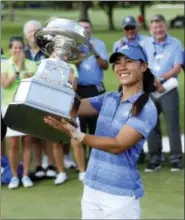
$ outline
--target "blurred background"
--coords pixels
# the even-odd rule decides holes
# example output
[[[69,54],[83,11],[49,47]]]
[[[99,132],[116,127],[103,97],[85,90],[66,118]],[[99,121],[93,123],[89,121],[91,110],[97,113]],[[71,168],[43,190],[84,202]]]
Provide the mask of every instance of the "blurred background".
[[[7,58],[9,55],[8,43],[11,36],[23,36],[23,24],[29,20],[39,20],[44,26],[50,17],[61,17],[76,20],[83,18],[87,18],[91,20],[93,27],[93,36],[97,37],[105,42],[109,56],[112,51],[112,47],[114,42],[122,37],[122,30],[121,25],[123,17],[130,15],[135,17],[138,22],[142,14],[142,21],[140,25],[140,33],[146,35],[150,36],[148,28],[152,15],[157,14],[163,14],[168,22],[169,30],[169,34],[180,40],[184,48],[184,29],[185,25],[184,6],[184,1],[88,1],[29,1],[1,1],[1,45]],[[51,183],[51,179],[44,182],[38,182],[36,186],[27,190],[23,188],[17,191],[10,192],[6,187],[2,186],[1,207],[1,219],[80,219],[80,201],[82,193],[82,185],[76,179],[76,171],[68,169],[69,179],[64,185],[57,187]],[[141,171],[141,175],[145,185],[146,195],[142,200],[142,219],[184,219],[184,172],[170,173],[166,167],[162,172],[148,174],[143,172],[143,165],[139,165]],[[182,71],[179,76],[181,134],[184,134],[184,72]],[[107,91],[117,90],[118,83],[112,71],[111,67],[105,71],[104,82]],[[166,135],[166,127],[162,116],[161,115],[163,135]]]

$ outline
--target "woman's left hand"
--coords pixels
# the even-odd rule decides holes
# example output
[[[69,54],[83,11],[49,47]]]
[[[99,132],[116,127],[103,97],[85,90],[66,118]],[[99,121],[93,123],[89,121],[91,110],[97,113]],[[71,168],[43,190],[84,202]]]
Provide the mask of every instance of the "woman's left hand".
[[[59,120],[53,117],[49,116],[44,118],[44,122],[46,123],[57,130],[58,130],[67,134],[70,136],[71,136],[70,128],[69,124],[70,125],[66,120],[62,119]]]
[[[79,131],[78,130],[78,129],[70,124],[64,119],[58,120],[50,116],[44,118],[45,123],[46,123],[56,129],[60,131],[65,133],[76,140],[80,143],[84,138],[85,134]]]

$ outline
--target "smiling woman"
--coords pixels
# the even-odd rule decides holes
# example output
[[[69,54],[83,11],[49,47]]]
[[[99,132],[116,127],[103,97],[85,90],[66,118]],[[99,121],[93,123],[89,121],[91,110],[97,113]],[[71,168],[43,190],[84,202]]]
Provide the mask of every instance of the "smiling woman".
[[[142,48],[138,45],[126,45],[111,55],[109,62],[114,64],[114,70],[123,88],[123,92],[113,92],[90,98],[81,100],[81,104],[79,110],[79,115],[86,116],[99,115],[95,135],[84,134],[74,127],[63,120],[57,120],[51,117],[45,117],[45,122],[51,126],[66,133],[79,142],[92,147],[92,150],[84,182],[85,185],[82,200],[82,219],[140,219],[140,199],[144,193],[143,187],[136,165],[139,156],[143,147],[144,142],[147,137],[156,124],[157,120],[157,112],[154,104],[149,98],[149,94],[155,89],[154,85],[154,77],[148,68],[146,55]]]
[[[22,79],[30,77],[35,73],[37,67],[36,63],[25,58],[24,49],[24,43],[22,37],[12,37],[9,42],[9,46],[11,57],[4,62],[1,69],[1,82],[3,89],[3,98],[2,103],[6,105],[10,104],[13,100],[14,95]],[[8,138],[9,149],[8,150],[9,162],[11,167],[12,177],[8,186],[9,189],[14,189],[19,187],[20,181],[17,173],[19,153],[19,141],[20,137],[16,135]],[[25,136],[21,138],[23,142],[23,163],[24,171],[22,181],[24,187],[30,187],[34,185],[31,180],[28,176],[29,171],[31,164],[31,136]]]

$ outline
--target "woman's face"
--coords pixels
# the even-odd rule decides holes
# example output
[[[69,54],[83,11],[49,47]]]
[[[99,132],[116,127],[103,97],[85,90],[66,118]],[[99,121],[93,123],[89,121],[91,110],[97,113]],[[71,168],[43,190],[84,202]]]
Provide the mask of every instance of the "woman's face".
[[[115,63],[114,70],[119,80],[120,80],[120,84],[126,86],[132,86],[137,83],[143,81],[143,74],[146,70],[147,68],[147,64],[143,63],[140,61],[138,61],[132,60],[125,56],[119,56],[116,61]]]
[[[15,57],[20,56],[24,51],[24,47],[22,43],[23,42],[17,41],[13,41],[12,43],[12,47],[10,49],[11,55]]]

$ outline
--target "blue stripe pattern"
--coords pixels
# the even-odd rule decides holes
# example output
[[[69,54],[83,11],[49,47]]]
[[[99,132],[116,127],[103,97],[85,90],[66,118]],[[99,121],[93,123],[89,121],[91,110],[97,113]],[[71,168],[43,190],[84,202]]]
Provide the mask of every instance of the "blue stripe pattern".
[[[147,102],[142,111],[137,117],[134,117],[130,114],[133,104],[143,92],[138,93],[125,101],[120,101],[122,93],[113,92],[111,93],[106,93],[102,95],[90,98],[89,97],[89,101],[93,107],[99,112],[99,115],[97,123],[96,134],[98,136],[112,137],[116,137],[120,130],[124,125],[129,125],[142,134],[143,138],[139,141],[132,147],[128,150],[119,154],[113,154],[103,151],[96,149],[92,149],[85,177],[84,184],[94,189],[102,191],[107,193],[124,196],[134,196],[138,198],[142,197],[144,193],[142,182],[138,171],[136,167],[137,162],[140,153],[144,144],[145,139],[149,134],[156,124],[157,120],[157,111],[155,106],[151,100]]]

